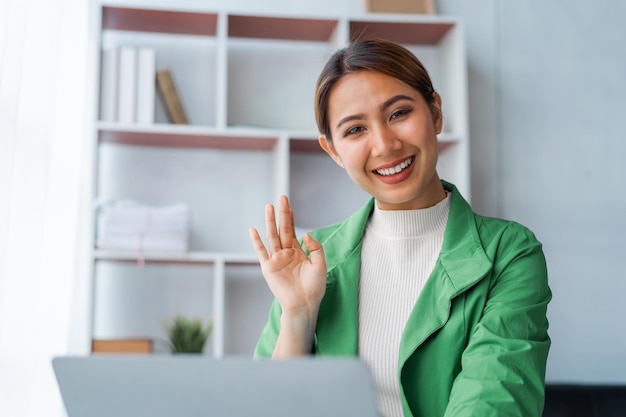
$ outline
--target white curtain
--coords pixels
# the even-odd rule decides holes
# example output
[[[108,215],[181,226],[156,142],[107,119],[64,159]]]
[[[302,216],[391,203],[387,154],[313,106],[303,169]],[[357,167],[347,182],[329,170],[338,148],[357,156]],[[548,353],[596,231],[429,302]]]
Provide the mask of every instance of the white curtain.
[[[89,81],[88,44],[88,0],[0,0],[0,416],[13,417],[61,416],[65,414],[51,365],[53,356],[87,352],[88,346],[88,288],[85,256],[80,253],[85,245],[86,184],[85,165],[89,155],[88,115],[89,103],[86,87]]]

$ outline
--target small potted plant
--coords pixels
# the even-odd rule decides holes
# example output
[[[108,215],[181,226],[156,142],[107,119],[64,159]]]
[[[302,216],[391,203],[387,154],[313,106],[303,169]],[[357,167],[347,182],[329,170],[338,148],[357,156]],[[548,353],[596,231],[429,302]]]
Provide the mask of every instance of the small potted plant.
[[[212,331],[212,322],[205,324],[201,319],[195,318],[188,318],[181,315],[176,315],[170,323],[165,324],[169,346],[172,353],[202,353],[207,340],[210,336]]]

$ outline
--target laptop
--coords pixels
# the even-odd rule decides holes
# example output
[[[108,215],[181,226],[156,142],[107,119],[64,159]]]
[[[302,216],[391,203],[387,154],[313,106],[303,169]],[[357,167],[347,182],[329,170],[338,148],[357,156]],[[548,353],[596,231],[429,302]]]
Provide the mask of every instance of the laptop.
[[[215,359],[200,355],[167,355],[154,354],[145,356],[113,355],[53,358],[52,363],[68,417],[254,417],[378,417],[375,390],[368,367],[356,358],[321,358],[311,357],[277,361],[252,359],[248,357],[234,357]]]

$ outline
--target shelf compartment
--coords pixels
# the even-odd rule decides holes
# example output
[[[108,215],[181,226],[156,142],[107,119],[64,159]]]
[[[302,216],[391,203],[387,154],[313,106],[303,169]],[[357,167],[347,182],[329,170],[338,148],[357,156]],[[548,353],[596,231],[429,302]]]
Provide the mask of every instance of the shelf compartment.
[[[217,101],[218,81],[218,42],[215,37],[184,34],[171,34],[140,32],[135,32],[107,29],[102,32],[101,41],[101,50],[118,54],[121,47],[131,47],[136,49],[149,48],[155,52],[155,70],[169,70],[171,74],[183,107],[190,125],[214,127],[218,124],[216,114],[219,105]],[[170,121],[160,92],[155,85],[154,119],[156,123],[169,124]],[[109,80],[113,88],[119,88],[114,81]],[[117,101],[117,92],[111,94]],[[103,83],[100,88],[108,88]]]
[[[224,293],[224,356],[239,355],[252,356],[261,331],[266,323],[271,304],[274,297],[262,275],[258,265],[249,265],[245,266],[226,264],[224,271],[225,278]]]
[[[214,251],[239,253],[253,250],[248,235],[248,227],[264,227],[264,204],[275,200],[274,173],[276,162],[276,152],[270,151],[217,149],[213,148],[171,148],[148,146],[122,146],[104,142],[98,148],[99,155],[97,193],[97,201],[115,201],[131,198],[144,204],[155,206],[164,206],[183,202],[189,207],[190,219],[189,250],[193,252],[210,252]]]
[[[293,18],[285,17],[272,17],[240,15],[228,15],[228,36],[234,38],[248,38],[305,41],[324,42],[330,40],[335,32],[339,20],[333,19]]]
[[[274,129],[315,131],[313,100],[316,80],[325,62],[334,49],[329,43],[287,41],[283,40],[275,41],[241,38],[235,38],[228,41],[228,87],[227,126],[232,127],[244,126]]]
[[[454,21],[439,21],[430,19],[412,22],[400,21],[389,17],[386,21],[376,20],[352,20],[349,22],[350,40],[353,41],[360,39],[369,37],[380,38],[403,44],[436,45],[442,40],[455,25]]]
[[[103,7],[102,12],[102,30],[106,29],[132,31],[211,36],[215,36],[217,31],[217,25],[218,15],[215,13],[204,13],[167,10],[141,9],[116,7]]]
[[[339,27],[343,27],[337,19],[305,19],[299,18],[229,15],[227,46],[227,126],[232,127],[244,126],[291,130],[315,130],[313,102],[315,83],[320,71],[328,58],[336,49],[339,43]]]
[[[167,348],[160,342],[166,339],[166,332],[163,325],[177,314],[201,318],[205,321],[216,319],[213,308],[214,276],[215,266],[193,265],[159,265],[147,264],[139,266],[126,262],[99,262],[95,265],[94,292],[94,320],[93,339],[144,338],[154,340],[154,353],[166,352]],[[212,346],[208,345],[207,350],[212,351]]]

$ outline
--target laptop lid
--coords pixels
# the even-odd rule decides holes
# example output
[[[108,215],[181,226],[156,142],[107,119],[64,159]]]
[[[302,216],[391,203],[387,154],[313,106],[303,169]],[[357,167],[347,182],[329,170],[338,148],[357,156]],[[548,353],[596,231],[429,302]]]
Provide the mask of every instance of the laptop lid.
[[[52,362],[62,397],[69,417],[208,417],[240,417],[261,416],[284,417],[377,417],[376,395],[369,370],[364,363],[355,358],[304,358],[276,361],[236,357],[217,360],[199,355],[96,356],[81,357],[57,357]]]

